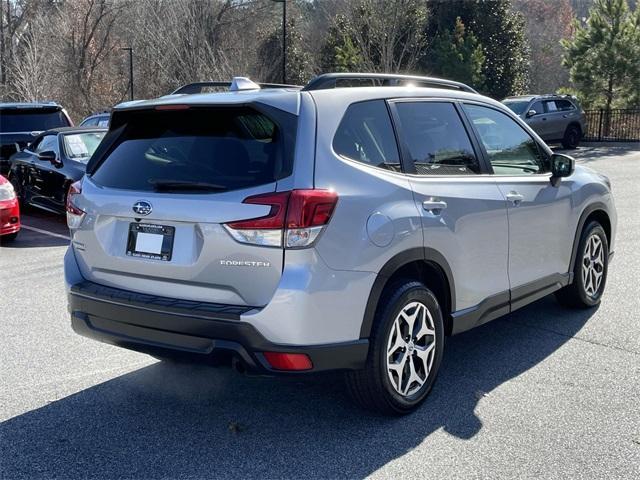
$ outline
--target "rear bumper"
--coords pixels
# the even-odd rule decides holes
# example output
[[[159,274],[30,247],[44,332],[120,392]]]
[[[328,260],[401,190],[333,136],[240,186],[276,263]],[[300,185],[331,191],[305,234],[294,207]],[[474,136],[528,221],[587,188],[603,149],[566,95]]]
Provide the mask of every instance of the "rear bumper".
[[[240,315],[250,308],[198,302],[188,302],[162,297],[140,294],[103,286],[87,281],[82,281],[71,286],[68,292],[68,303],[73,328],[78,334],[110,344],[150,354],[179,356],[183,354],[191,359],[199,359],[205,362],[219,353],[230,353],[251,372],[268,374],[291,373],[297,374],[333,370],[350,370],[363,368],[368,353],[368,340],[321,345],[283,345],[270,342],[252,325],[239,319]],[[310,371],[284,372],[270,368],[262,352],[302,353],[308,355],[314,365]]]

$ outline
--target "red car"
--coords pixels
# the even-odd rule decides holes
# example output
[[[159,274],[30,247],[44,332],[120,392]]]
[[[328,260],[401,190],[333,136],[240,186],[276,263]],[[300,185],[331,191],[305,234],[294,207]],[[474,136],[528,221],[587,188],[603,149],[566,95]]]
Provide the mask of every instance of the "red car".
[[[0,175],[0,233],[1,241],[11,241],[15,239],[21,227],[20,220],[20,215],[19,204],[12,185],[6,178]]]

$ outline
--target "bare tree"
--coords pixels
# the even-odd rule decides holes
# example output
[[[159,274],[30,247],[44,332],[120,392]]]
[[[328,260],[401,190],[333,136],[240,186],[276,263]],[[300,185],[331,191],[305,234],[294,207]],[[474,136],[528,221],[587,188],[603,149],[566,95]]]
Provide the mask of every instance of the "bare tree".
[[[56,22],[59,43],[63,60],[62,66],[71,91],[67,101],[70,109],[77,114],[87,114],[104,105],[111,105],[116,98],[122,98],[122,79],[113,79],[111,66],[108,62],[119,45],[113,33],[116,22],[120,20],[129,3],[124,1],[92,0],[76,0],[63,4],[52,21]]]
[[[11,97],[17,98],[28,101],[34,101],[53,98],[55,87],[50,74],[54,67],[54,58],[46,49],[47,41],[49,34],[46,21],[43,15],[39,14],[30,20],[25,31],[20,37],[12,49],[17,52],[12,63],[12,74],[10,78],[9,92]]]

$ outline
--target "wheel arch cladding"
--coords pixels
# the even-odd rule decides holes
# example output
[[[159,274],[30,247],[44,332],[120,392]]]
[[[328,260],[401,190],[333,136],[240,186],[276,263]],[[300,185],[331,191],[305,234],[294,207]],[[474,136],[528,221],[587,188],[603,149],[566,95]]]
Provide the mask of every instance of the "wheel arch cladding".
[[[603,228],[607,237],[608,244],[611,245],[611,221],[604,204],[600,202],[591,204],[585,208],[579,219],[573,243],[571,259],[569,266],[569,272],[573,271],[577,255],[577,252],[581,236],[584,229],[591,221],[597,221]]]
[[[580,123],[574,121],[574,122],[569,123],[568,127],[567,125],[567,130],[572,127],[576,127],[582,136],[583,132],[584,133]]]
[[[386,287],[398,278],[405,278],[409,280],[419,280],[433,292],[442,308],[446,336],[451,334],[452,324],[451,313],[455,307],[455,289],[453,277],[450,267],[443,255],[431,248],[414,248],[393,256],[380,270],[372,287],[366,306],[360,333],[360,339],[369,337],[379,302]]]

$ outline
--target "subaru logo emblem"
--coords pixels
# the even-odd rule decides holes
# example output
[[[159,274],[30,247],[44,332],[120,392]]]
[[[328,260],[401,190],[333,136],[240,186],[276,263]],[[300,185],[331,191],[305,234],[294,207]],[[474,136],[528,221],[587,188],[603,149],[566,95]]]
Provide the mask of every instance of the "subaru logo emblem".
[[[149,215],[152,211],[152,206],[149,202],[143,201],[138,201],[133,205],[132,209],[136,214],[143,215]]]

